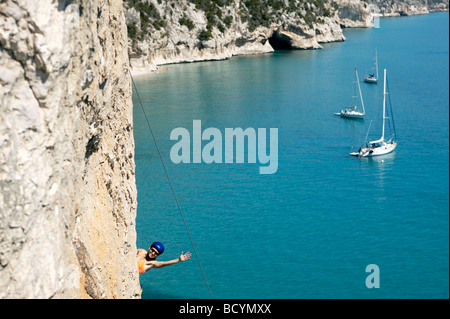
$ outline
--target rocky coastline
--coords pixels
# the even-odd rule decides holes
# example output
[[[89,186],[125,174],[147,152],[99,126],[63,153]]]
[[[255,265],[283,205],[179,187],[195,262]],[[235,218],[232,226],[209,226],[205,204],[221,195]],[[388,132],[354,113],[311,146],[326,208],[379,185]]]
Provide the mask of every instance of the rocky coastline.
[[[374,17],[426,14],[432,11],[448,10],[448,0],[431,3],[424,0],[388,1],[382,0],[341,0],[316,2],[292,1],[301,13],[297,14],[288,8],[278,10],[271,8],[268,12],[272,17],[264,24],[252,29],[252,23],[243,18],[247,9],[241,0],[228,1],[227,6],[217,8],[218,16],[230,18],[226,27],[221,26],[209,28],[211,37],[202,40],[197,35],[210,27],[209,13],[198,8],[191,0],[180,0],[174,5],[169,1],[148,0],[163,27],[146,26],[147,31],[137,39],[129,38],[129,48],[130,64],[134,76],[150,74],[158,70],[160,66],[169,64],[228,59],[233,56],[270,53],[278,49],[321,49],[323,43],[344,41],[343,28],[369,28],[374,26]],[[129,26],[133,24],[139,27],[142,23],[141,17],[144,13],[131,4],[137,1],[125,1],[125,15]],[[305,14],[312,11],[311,15]]]
[[[448,10],[448,0],[392,0],[330,0],[272,0],[270,6],[261,6],[266,0],[222,0],[220,6],[209,0],[0,0],[0,287],[0,298],[29,299],[74,298],[111,299],[140,299],[139,273],[136,261],[136,235],[137,193],[135,175],[132,92],[130,70],[136,75],[150,75],[166,64],[228,59],[233,56],[270,53],[278,49],[300,50],[321,48],[323,43],[345,41],[342,28],[359,27],[373,27],[373,16],[413,15]]]

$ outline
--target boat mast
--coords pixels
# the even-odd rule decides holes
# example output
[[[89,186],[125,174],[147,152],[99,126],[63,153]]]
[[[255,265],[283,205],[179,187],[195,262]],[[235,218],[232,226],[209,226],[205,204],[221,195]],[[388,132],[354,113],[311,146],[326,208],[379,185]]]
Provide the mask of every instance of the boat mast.
[[[354,96],[353,96],[355,100],[354,105],[355,107],[355,111],[357,108],[357,97],[358,99],[357,94],[357,82],[355,82],[355,92]],[[356,69],[355,67],[355,72],[356,76],[355,77],[355,81],[357,81],[357,76]]]
[[[384,142],[385,132],[385,128],[386,110],[386,69],[384,69],[384,90],[383,107],[383,121],[382,132],[382,136],[381,141]]]
[[[364,116],[365,114],[365,110],[363,98],[360,85],[359,78],[356,67],[355,70],[355,71],[357,83],[359,89],[359,93],[361,101],[363,112]]]
[[[376,48],[375,55],[375,59],[376,73],[376,77],[377,81],[379,79],[378,66],[377,51],[377,50]]]

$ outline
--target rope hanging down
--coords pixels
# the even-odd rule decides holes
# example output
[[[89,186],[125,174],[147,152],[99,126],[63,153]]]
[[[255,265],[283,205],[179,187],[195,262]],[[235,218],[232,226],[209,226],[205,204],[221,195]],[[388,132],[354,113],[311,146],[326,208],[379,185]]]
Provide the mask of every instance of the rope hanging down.
[[[213,298],[206,276],[195,248],[195,246],[191,236],[186,222],[180,205],[175,192],[170,178],[163,159],[160,151],[155,137],[149,121],[142,102],[131,72],[129,71],[131,79],[144,115],[151,134],[157,150],[159,157],[163,167],[171,189],[179,210],[181,216],[184,224],[192,246],[197,260],[207,287],[212,300]]]

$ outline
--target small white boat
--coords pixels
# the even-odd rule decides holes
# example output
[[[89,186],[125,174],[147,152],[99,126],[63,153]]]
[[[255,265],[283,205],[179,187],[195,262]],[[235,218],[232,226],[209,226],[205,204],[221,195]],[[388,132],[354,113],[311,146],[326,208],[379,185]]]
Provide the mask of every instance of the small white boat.
[[[363,99],[361,91],[357,70],[355,67],[355,75],[356,79],[355,86],[355,104],[356,105],[343,108],[339,113],[335,113],[335,115],[340,116],[345,118],[362,119],[364,118],[365,114],[364,102]],[[362,112],[358,110],[357,106],[358,102],[357,89],[359,89],[359,95],[361,102],[362,108]]]
[[[384,155],[388,154],[394,151],[399,143],[396,140],[395,126],[393,122],[392,109],[390,113],[390,117],[386,117],[386,97],[389,93],[387,91],[387,79],[386,70],[384,70],[384,87],[383,110],[382,134],[381,138],[377,140],[366,143],[366,145],[361,147],[358,152],[353,152],[349,155],[360,157],[368,157]],[[386,120],[389,120],[390,118],[392,122],[393,132],[392,136],[386,139],[385,135],[386,125]]]
[[[367,83],[378,83],[378,76],[379,78],[378,71],[378,64],[377,53],[377,49],[375,52],[375,60],[373,69],[372,67],[373,72],[372,74],[368,74],[370,75],[364,77],[364,81]]]

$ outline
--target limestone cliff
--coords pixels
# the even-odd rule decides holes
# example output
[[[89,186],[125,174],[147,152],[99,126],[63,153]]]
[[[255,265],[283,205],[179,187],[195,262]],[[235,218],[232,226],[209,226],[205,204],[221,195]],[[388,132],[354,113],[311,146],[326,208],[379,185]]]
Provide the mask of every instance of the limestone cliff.
[[[0,298],[134,298],[139,296],[138,272],[135,260],[136,248],[135,216],[137,203],[136,198],[132,107],[127,46],[127,32],[121,0],[1,0],[0,6]]]
[[[448,11],[448,0],[335,0],[338,5],[337,15],[338,15],[342,27],[368,27],[373,26],[373,17],[399,16],[407,16],[412,15],[427,14],[433,11]]]
[[[321,48],[320,43],[345,40],[336,11],[336,4],[330,0],[252,1],[230,0],[226,1],[182,0],[178,1],[144,0],[125,0],[125,10],[130,38],[130,60],[134,70],[155,70],[158,65],[173,63],[225,59],[235,55],[266,53],[278,48],[299,49],[310,49]]]
[[[378,13],[382,16],[406,16],[413,15],[426,14],[432,11],[439,11],[448,10],[449,3],[448,0],[393,0],[389,1],[383,0],[364,0],[364,2],[376,8],[376,13]]]
[[[275,49],[315,49],[325,42],[345,40],[341,27],[371,27],[375,4],[380,15],[405,15],[426,13],[433,10],[448,10],[448,0],[245,0],[127,0],[124,8],[121,0],[0,0],[0,298],[138,298],[140,289],[136,260],[136,237],[135,222],[137,203],[135,175],[131,85],[128,70],[131,62],[135,70],[154,70],[160,64],[222,59],[235,55],[271,52]]]
[[[225,59],[235,55],[265,53],[272,52],[276,49],[314,49],[321,48],[321,43],[346,40],[342,31],[342,27],[374,27],[373,16],[407,15],[427,13],[431,10],[448,10],[448,0],[225,0],[221,1],[209,0],[125,0],[125,12],[130,40],[130,62],[135,73],[152,71],[157,69],[159,65],[174,63]]]

